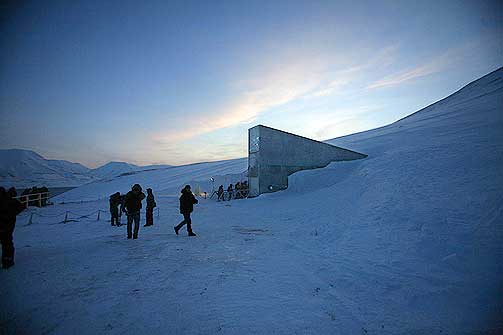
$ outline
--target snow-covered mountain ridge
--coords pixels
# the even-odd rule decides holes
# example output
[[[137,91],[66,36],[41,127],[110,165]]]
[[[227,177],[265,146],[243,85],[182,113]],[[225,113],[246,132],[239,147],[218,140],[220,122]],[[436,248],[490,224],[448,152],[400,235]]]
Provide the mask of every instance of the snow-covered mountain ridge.
[[[145,170],[151,170],[169,168],[169,165],[157,165],[139,166],[123,162],[111,162],[94,169],[90,169],[79,163],[75,163],[64,160],[51,160],[43,157],[34,151],[21,149],[2,149],[0,152],[0,185],[7,187],[14,186],[20,188],[36,186],[61,187],[69,187],[78,186],[98,180],[112,178],[125,173],[132,173]]]
[[[39,186],[62,187],[78,186],[96,180],[90,169],[78,163],[74,163],[62,160],[48,160],[35,152],[30,150],[14,149],[8,149],[4,150],[0,150],[0,185],[8,187],[13,186],[20,188],[25,187]]]

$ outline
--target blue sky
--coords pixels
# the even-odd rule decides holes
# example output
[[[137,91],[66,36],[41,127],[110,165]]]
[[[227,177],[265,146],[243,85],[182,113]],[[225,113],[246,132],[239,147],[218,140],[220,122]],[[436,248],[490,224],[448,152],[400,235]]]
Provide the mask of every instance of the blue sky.
[[[32,149],[49,158],[72,160],[94,168],[111,160],[143,164],[163,163],[178,164],[247,156],[247,129],[259,123],[316,139],[324,140],[388,124],[452,93],[469,82],[503,66],[502,1],[324,1],[55,1],[13,2],[0,8],[0,114],[0,147]]]

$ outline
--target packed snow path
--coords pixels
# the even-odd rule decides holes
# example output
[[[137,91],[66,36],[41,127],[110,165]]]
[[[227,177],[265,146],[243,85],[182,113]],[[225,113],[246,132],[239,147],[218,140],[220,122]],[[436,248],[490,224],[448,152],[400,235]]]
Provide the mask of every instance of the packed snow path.
[[[40,218],[26,227],[29,213],[21,214],[15,236],[17,251],[15,268],[0,273],[2,283],[0,325],[5,333],[88,334],[105,333],[198,334],[497,334],[502,332],[503,260],[503,108],[503,73],[500,69],[436,104],[386,127],[329,141],[370,154],[365,160],[332,164],[325,168],[297,173],[291,176],[289,190],[252,199],[218,203],[202,198],[193,215],[195,238],[174,234],[172,227],[181,220],[176,197],[158,197],[161,216],[152,228],[141,228],[139,240],[126,240],[124,227],[113,227],[107,222],[93,218],[62,224],[52,218]],[[59,205],[36,211],[47,216],[67,211],[88,213],[108,206],[105,200],[85,203]],[[98,185],[72,190],[72,197],[90,198],[94,189],[106,189]],[[132,179],[126,179],[124,187],[130,186]],[[150,183],[155,186],[157,171]]]

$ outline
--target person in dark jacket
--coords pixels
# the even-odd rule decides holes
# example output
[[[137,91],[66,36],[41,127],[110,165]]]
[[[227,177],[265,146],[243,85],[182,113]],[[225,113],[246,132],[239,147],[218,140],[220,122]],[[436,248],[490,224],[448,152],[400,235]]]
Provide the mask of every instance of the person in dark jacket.
[[[151,188],[147,188],[147,195],[146,204],[147,202],[146,209],[146,224],[143,226],[152,226],[153,224],[153,210],[156,206],[156,204],[153,193]]]
[[[223,200],[222,201],[226,200],[224,198],[224,192],[223,185],[220,185],[217,192],[217,197],[218,195],[217,201]]]
[[[15,188],[11,188],[7,193],[3,187],[0,187],[0,241],[2,245],[2,265],[4,269],[6,269],[14,265],[14,256],[15,250],[13,240],[13,234],[16,222],[16,216],[26,207],[14,197],[16,196],[16,192]]]
[[[179,200],[180,202],[180,213],[184,216],[184,220],[174,227],[175,233],[178,235],[180,229],[186,224],[187,228],[188,236],[196,236],[196,234],[192,232],[191,222],[192,224],[190,215],[193,210],[193,205],[198,203],[198,201],[195,197],[191,191],[190,185],[186,185],[181,191],[181,195]]]
[[[227,189],[228,195],[228,200],[230,201],[232,199],[234,191],[233,188],[233,184],[230,184]]]
[[[115,192],[117,193],[112,194],[109,199],[111,218],[111,226],[116,226],[114,225],[120,226],[119,217],[119,209],[118,207],[121,203],[121,196],[119,192]]]
[[[237,182],[235,185],[235,199],[240,199],[241,197],[241,191],[242,187],[240,182]]]
[[[125,211],[127,216],[127,238],[130,239],[133,237],[133,239],[137,239],[139,230],[140,218],[140,211],[142,207],[142,201],[145,197],[141,187],[139,184],[135,184],[132,188],[132,190],[127,193],[125,197],[123,211]],[[134,220],[134,232],[132,232],[132,224]]]

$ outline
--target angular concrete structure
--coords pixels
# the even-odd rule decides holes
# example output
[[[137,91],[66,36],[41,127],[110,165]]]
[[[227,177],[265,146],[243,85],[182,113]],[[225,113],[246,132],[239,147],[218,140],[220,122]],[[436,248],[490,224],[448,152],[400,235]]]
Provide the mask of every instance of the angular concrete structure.
[[[288,176],[293,173],[301,170],[319,168],[324,167],[333,161],[346,161],[360,159],[367,157],[367,155],[303,137],[261,125],[249,129],[249,149],[248,176],[250,191],[250,197],[257,196],[263,193],[273,192],[288,188]]]

